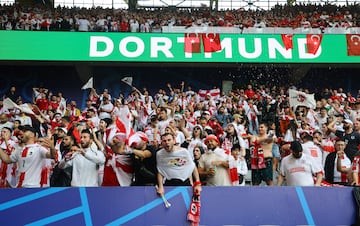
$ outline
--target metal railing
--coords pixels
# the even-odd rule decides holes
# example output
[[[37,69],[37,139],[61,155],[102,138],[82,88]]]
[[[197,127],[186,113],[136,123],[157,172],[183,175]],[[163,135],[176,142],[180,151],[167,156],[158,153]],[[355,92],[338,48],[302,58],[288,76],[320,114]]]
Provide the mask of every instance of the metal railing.
[[[196,27],[174,26],[162,26],[162,32],[165,33],[209,33],[232,34],[360,34],[360,27],[343,28],[343,27],[326,28],[322,29],[318,28],[306,28],[276,27],[257,28],[253,27],[245,28],[242,29],[234,27]]]
[[[236,9],[240,8],[249,9],[254,9],[252,10],[261,9],[268,10],[277,4],[282,5],[287,4],[287,0],[241,0],[243,1],[235,0],[218,0],[219,9]],[[100,6],[106,8],[126,8],[128,7],[124,0],[54,0],[55,6],[59,5],[62,6],[73,7],[73,6],[90,8],[94,6]],[[185,7],[200,7],[209,6],[209,0],[185,0],[187,1],[179,0],[138,0],[138,6],[143,7],[166,7],[170,6]],[[326,3],[339,5],[342,6],[350,4],[356,4],[360,3],[360,1],[352,0],[297,0],[296,3],[299,4],[326,4]],[[4,2],[9,0],[0,0],[0,2]]]

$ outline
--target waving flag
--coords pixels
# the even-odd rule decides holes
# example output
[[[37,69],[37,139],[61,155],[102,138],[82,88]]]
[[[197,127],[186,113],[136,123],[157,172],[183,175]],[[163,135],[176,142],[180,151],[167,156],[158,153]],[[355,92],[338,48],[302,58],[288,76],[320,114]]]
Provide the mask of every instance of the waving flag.
[[[10,98],[7,98],[3,100],[3,107],[7,109],[11,109],[16,108],[20,110],[22,112],[29,114],[35,115],[35,114],[29,106],[28,104],[17,105],[17,104],[13,102]]]
[[[87,82],[87,83],[83,85],[81,89],[83,90],[91,88],[93,88],[93,77],[91,77]]]
[[[293,34],[283,34],[281,35],[284,46],[286,50],[291,49],[293,49]]]
[[[307,94],[303,92],[292,89],[289,89],[289,100],[290,106],[295,108],[298,106],[303,106],[308,107],[313,109],[316,108],[316,102],[314,96],[314,94]]]
[[[199,34],[195,33],[185,33],[184,42],[184,51],[187,53],[200,53],[201,47],[201,40],[199,36]]]
[[[216,52],[221,50],[222,49],[221,47],[220,34],[216,33],[217,34],[213,34],[203,33],[202,35],[202,39],[204,48],[204,52]]]
[[[218,99],[220,96],[220,89],[216,88],[218,89],[204,90],[200,89],[198,93],[201,99],[204,100],[208,94],[209,95],[210,95],[211,98]]]
[[[122,79],[120,80],[122,81],[127,84],[127,85],[132,86],[133,78],[134,77],[125,77]]]
[[[308,34],[306,35],[307,45],[307,49],[308,53],[314,54],[314,56],[317,52],[321,44],[322,39],[322,35],[318,34]]]

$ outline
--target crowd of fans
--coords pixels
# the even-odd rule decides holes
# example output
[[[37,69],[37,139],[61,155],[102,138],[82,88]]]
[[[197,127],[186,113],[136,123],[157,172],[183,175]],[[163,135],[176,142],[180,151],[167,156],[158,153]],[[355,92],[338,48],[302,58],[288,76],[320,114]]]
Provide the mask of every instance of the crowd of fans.
[[[263,28],[267,27],[316,28],[321,28],[319,29],[340,27],[344,28],[359,27],[360,21],[359,10],[359,5],[339,6],[328,4],[320,5],[312,4],[291,6],[287,5],[277,5],[270,10],[245,10],[241,8],[236,10],[211,11],[207,8],[170,10],[166,8],[158,9],[139,9],[135,11],[129,11],[125,9],[111,9],[95,8],[89,9],[76,7],[72,8],[59,7],[52,9],[48,9],[40,7],[28,8],[17,6],[0,6],[0,30],[65,31],[97,31],[120,32],[162,32],[162,26],[213,26],[246,28],[250,27]]]
[[[305,186],[324,185],[328,186],[359,185],[358,179],[360,154],[360,92],[356,97],[340,89],[325,89],[316,96],[316,106],[310,107],[308,103],[311,99],[310,90],[293,87],[268,87],[260,85],[254,87],[250,85],[225,93],[217,89],[195,91],[189,86],[185,88],[185,81],[178,85],[168,84],[166,89],[160,89],[155,95],[150,95],[147,89],[140,90],[134,87],[132,92],[127,96],[121,95],[114,97],[106,88],[100,93],[90,87],[85,109],[79,109],[76,102],[71,100],[66,101],[61,93],[53,94],[45,88],[33,88],[34,98],[32,103],[23,103],[14,86],[4,97],[0,109],[1,140],[0,145],[0,187],[94,186],[119,186],[158,185],[163,191],[162,182],[166,185],[179,185],[188,184],[212,186],[231,186],[268,184]],[[291,99],[295,97],[291,92],[296,92],[296,105]],[[252,178],[246,183],[249,173]]]

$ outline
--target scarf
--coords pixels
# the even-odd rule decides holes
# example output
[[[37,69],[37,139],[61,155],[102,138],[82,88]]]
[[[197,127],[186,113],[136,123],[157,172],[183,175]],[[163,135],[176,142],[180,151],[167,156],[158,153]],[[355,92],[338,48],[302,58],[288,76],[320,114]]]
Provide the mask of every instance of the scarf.
[[[263,151],[262,146],[255,141],[254,146],[250,149],[252,149],[251,162],[251,168],[254,169],[262,169],[266,168],[264,156],[264,152]]]
[[[200,195],[198,194],[194,194],[192,198],[192,202],[191,202],[189,210],[187,216],[187,220],[191,222],[191,226],[198,226],[200,221],[200,206],[201,208],[200,199]]]

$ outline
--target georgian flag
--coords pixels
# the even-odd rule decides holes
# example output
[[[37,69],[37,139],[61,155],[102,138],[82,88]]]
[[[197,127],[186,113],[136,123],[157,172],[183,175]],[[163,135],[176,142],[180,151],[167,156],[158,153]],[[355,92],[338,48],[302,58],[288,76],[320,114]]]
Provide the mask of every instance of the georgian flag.
[[[91,77],[87,82],[87,83],[83,85],[81,89],[83,90],[91,88],[93,88],[93,77]]]
[[[308,107],[312,109],[316,108],[316,103],[315,99],[314,94],[307,94],[303,92],[292,89],[289,89],[289,102],[291,107],[294,107],[295,110],[297,106],[303,106]]]
[[[220,90],[218,87],[217,89],[205,90],[200,89],[198,93],[200,97],[201,100],[204,100],[205,99],[207,95],[209,95],[214,99],[218,99],[220,96]]]

